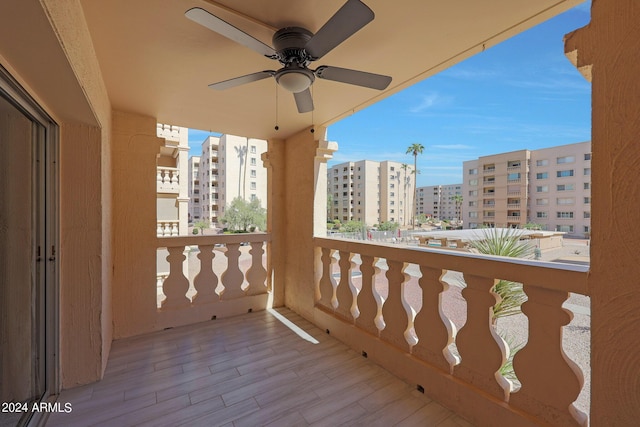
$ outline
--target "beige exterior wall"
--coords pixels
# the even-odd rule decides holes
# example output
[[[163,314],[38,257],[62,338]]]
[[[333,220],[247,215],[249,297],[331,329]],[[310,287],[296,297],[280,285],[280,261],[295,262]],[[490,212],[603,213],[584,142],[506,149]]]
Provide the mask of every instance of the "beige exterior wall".
[[[465,228],[475,228],[481,225],[503,227],[520,227],[527,222],[526,202],[527,198],[527,179],[529,150],[521,150],[512,152],[482,157],[476,160],[463,163],[463,199],[462,218]]]
[[[210,136],[202,143],[202,153],[199,170],[200,192],[200,207],[202,218],[208,221],[213,225],[222,226],[219,221],[224,214],[224,210],[235,198],[240,197],[249,200],[256,198],[260,200],[262,207],[267,207],[267,172],[262,164],[261,157],[267,150],[267,141],[231,135],[223,135],[219,137]]]
[[[457,212],[456,203],[453,197],[457,195],[462,196],[462,183],[458,184],[453,184],[419,187],[417,188],[417,215],[424,214],[435,218],[451,220],[459,219],[460,213]],[[467,198],[463,197],[463,203]]]
[[[565,232],[570,236],[584,236],[590,234],[591,200],[591,142],[582,142],[532,151],[524,150],[481,157],[463,164],[464,181],[463,186],[463,218],[466,228],[476,228],[482,225],[504,227],[520,227],[529,222],[540,224],[544,230]]]
[[[590,233],[591,199],[591,142],[586,142],[572,144],[532,151],[531,158],[529,191],[530,195],[530,221],[542,225],[544,230],[552,230],[566,232],[570,235],[576,235],[581,236]]]
[[[405,171],[401,163],[388,161],[380,162],[363,160],[356,162],[348,162],[335,165],[329,169],[327,177],[327,193],[332,195],[332,202],[329,219],[344,222],[352,220],[364,222],[368,227],[381,222],[393,221],[406,226],[410,221],[410,215],[413,197],[413,182],[410,178],[410,168]]]
[[[200,176],[199,172],[200,166],[200,156],[190,156],[188,163],[188,184],[189,206],[188,211],[189,219],[189,223],[196,223],[202,219],[201,206],[200,201],[201,195]]]

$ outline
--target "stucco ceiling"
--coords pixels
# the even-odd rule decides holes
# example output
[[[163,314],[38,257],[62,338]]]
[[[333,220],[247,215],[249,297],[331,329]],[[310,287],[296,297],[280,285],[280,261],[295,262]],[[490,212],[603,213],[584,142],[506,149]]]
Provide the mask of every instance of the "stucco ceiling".
[[[145,0],[81,0],[110,99],[114,108],[156,117],[158,121],[188,127],[261,138],[284,138],[311,125],[326,125],[365,107],[577,4],[580,0],[479,0],[475,1],[407,0],[396,2],[385,0],[363,0],[375,13],[376,19],[311,66],[330,65],[388,75],[394,79],[384,92],[320,79],[313,84],[314,113],[298,114],[292,94],[281,88],[270,78],[223,91],[209,89],[208,84],[259,71],[278,68],[278,64],[185,18],[184,12],[193,7],[201,7],[270,45],[274,30],[287,26],[301,26],[315,32],[341,7],[345,0],[245,0],[241,1],[177,0],[171,1]]]

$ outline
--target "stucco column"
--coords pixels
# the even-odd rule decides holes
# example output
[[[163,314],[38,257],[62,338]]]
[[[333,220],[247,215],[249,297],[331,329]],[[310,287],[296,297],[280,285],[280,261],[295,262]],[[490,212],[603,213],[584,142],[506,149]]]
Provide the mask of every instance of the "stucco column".
[[[325,136],[325,129],[316,127],[314,134],[308,128],[284,140],[270,140],[268,150],[263,159],[268,170],[268,230],[273,234],[270,249],[274,297],[274,305],[285,305],[308,319],[312,319],[314,300],[314,251],[313,240],[315,203],[322,203],[322,197],[316,198],[317,186],[324,185],[318,192],[326,193],[326,167],[322,167],[317,156],[324,156],[319,149],[330,150],[328,145],[319,141]],[[324,178],[317,176],[324,173]],[[321,211],[326,211],[324,204]]]
[[[638,60],[640,49],[640,3],[636,0],[593,0],[591,24],[565,37],[565,49],[567,55],[592,82],[592,155],[591,268],[589,279],[591,298],[591,426],[637,425],[640,415],[640,339],[640,264],[638,258],[640,243],[640,176],[637,171],[640,164],[640,68]]]
[[[318,141],[318,147],[316,151],[314,170],[315,177],[314,218],[314,227],[313,232],[314,236],[326,237],[327,209],[327,161],[333,157],[333,153],[338,150],[338,143],[327,141],[326,134],[323,140]]]

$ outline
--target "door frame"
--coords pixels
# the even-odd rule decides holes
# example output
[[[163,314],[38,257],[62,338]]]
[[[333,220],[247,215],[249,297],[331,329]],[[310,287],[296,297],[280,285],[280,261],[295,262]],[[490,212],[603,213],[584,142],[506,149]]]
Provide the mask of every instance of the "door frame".
[[[34,157],[32,164],[32,173],[35,179],[32,197],[33,204],[41,207],[35,226],[42,229],[37,238],[41,248],[39,274],[41,278],[36,285],[43,296],[41,303],[45,305],[40,312],[44,314],[44,319],[38,323],[45,328],[37,336],[44,348],[44,362],[40,365],[44,370],[44,393],[41,397],[41,402],[54,402],[60,391],[59,364],[59,240],[59,126],[28,92],[5,68],[0,65],[0,94],[35,123],[32,138]],[[28,425],[44,425],[47,414],[43,412],[34,412],[28,420],[20,420]],[[32,257],[36,261],[37,253]],[[35,160],[37,155],[40,165]]]

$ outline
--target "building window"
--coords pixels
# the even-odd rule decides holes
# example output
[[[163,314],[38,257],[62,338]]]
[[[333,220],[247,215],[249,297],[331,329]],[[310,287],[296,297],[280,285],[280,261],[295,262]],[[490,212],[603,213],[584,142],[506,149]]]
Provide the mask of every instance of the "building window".
[[[256,170],[252,169],[251,171],[250,169],[250,176],[252,177],[256,177]]]
[[[395,184],[391,183],[393,184],[390,184],[390,188],[395,188]]]
[[[586,190],[590,189],[590,184],[589,182],[585,182],[583,188]]]
[[[556,231],[563,232],[572,233],[574,229],[573,225],[557,225],[556,227]]]
[[[562,185],[557,185],[557,191],[570,191],[574,190],[574,184],[560,184]]]
[[[478,169],[476,168],[471,168],[473,169],[469,169],[469,175],[477,175],[478,173]]]
[[[469,218],[477,218],[478,216],[478,212],[469,212]]]
[[[469,180],[469,185],[474,186],[476,186],[478,184],[478,180],[476,179],[471,179],[473,180]]]
[[[560,219],[573,219],[574,217],[574,213],[572,212],[568,212],[564,211],[562,212],[557,212],[557,218]]]
[[[574,170],[559,170],[561,171],[557,171],[557,177],[570,177],[574,176]]]
[[[547,179],[548,177],[548,172],[543,172],[541,173],[537,173],[536,175],[536,179]]]
[[[507,179],[510,180],[517,180],[521,178],[521,174],[519,173],[511,173],[507,175]]]
[[[588,197],[584,197],[584,204],[590,204],[590,199],[592,198]]]
[[[591,168],[584,168],[584,175],[591,175]]]
[[[536,162],[536,166],[548,166],[549,162],[547,159],[543,159],[545,160],[537,160]]]
[[[540,212],[536,212],[536,217],[539,218],[548,218],[548,213],[546,212],[542,212],[538,211]]]
[[[477,206],[477,201],[469,201],[468,205],[469,207],[473,207]]]
[[[573,163],[575,161],[575,157],[573,156],[565,156],[561,157],[558,157],[557,160],[557,164]]]
[[[250,199],[251,201],[255,201],[257,197],[255,194],[251,194]]]
[[[255,145],[251,145],[250,148],[250,153],[255,154],[256,152],[256,147]]]
[[[590,217],[590,212],[588,211],[584,211],[583,214],[583,218],[585,219],[589,219]]]
[[[548,186],[546,185],[544,186],[536,186],[536,192],[548,192]]]
[[[584,160],[586,161],[591,160],[591,153],[588,153],[584,154]]]
[[[256,166],[256,158],[251,158],[250,161],[250,165],[252,166]]]
[[[574,204],[574,198],[557,198],[556,201],[557,205],[569,205]]]
[[[541,199],[536,199],[536,205],[548,205],[548,199],[544,198],[539,198]]]
[[[250,185],[250,189],[252,190],[256,190],[256,182],[251,182]]]
[[[390,168],[391,173],[392,172],[396,170],[395,169],[392,165]]]

